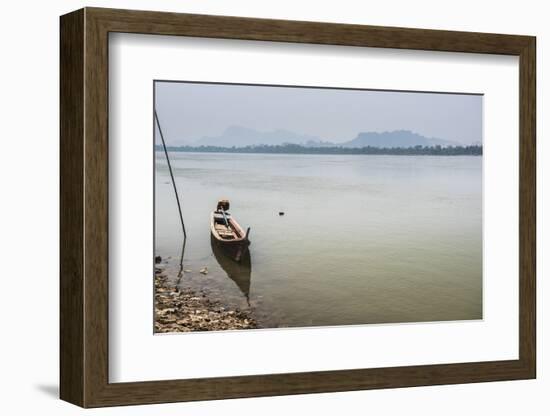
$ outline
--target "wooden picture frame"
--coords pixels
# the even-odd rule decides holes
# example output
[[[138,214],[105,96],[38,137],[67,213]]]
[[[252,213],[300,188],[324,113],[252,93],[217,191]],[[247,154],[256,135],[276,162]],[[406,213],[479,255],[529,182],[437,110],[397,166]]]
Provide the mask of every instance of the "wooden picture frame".
[[[443,31],[231,17],[91,8],[85,8],[60,17],[60,61],[61,71],[60,112],[61,151],[60,342],[60,395],[62,399],[83,407],[91,407],[313,393],[536,378],[535,275],[536,253],[535,105],[535,37],[525,36]],[[519,110],[520,129],[519,228],[519,359],[515,360],[330,371],[127,383],[109,383],[108,374],[108,98],[108,36],[110,32],[305,43],[509,55],[519,56],[520,75]]]

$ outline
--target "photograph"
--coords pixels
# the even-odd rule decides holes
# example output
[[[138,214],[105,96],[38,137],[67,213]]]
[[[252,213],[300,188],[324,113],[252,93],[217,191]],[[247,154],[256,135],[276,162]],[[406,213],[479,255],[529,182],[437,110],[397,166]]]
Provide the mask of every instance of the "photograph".
[[[154,210],[154,333],[324,327],[483,320],[483,94],[422,91],[382,90],[320,86],[242,84],[180,80],[155,80],[153,84]]]

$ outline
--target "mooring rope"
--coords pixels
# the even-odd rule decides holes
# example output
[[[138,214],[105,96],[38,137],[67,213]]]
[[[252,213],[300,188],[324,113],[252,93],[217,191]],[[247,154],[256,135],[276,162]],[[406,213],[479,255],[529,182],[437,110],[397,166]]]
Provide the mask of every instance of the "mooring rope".
[[[171,178],[176,198],[180,219],[184,236],[184,243],[183,247],[185,247],[185,241],[187,237],[186,230],[185,226],[180,202],[174,177],[166,145],[160,124],[158,116],[155,109],[154,115],[158,128],[163,146]],[[182,260],[183,258],[183,251],[182,253]]]

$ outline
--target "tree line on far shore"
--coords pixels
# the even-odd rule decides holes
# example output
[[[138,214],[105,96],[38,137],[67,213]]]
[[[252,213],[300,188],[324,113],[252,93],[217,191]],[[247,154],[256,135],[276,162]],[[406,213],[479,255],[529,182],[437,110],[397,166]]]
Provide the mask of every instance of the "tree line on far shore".
[[[482,155],[482,146],[478,145],[460,146],[424,146],[383,148],[370,146],[358,148],[333,146],[324,147],[316,147],[304,146],[296,144],[285,144],[283,145],[258,145],[242,147],[200,146],[167,146],[167,151],[178,152],[230,153],[255,153],[288,154],[332,154],[355,155],[431,155],[452,156],[469,155],[478,156]],[[162,145],[157,145],[155,150],[163,150]]]

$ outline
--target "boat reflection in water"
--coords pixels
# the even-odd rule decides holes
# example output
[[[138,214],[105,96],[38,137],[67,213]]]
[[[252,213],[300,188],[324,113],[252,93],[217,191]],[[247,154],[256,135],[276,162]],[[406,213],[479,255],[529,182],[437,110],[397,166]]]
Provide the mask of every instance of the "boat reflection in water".
[[[249,250],[244,253],[239,262],[233,261],[220,246],[215,238],[211,236],[211,246],[214,256],[221,267],[227,275],[237,286],[245,297],[248,304],[249,304],[249,298],[251,279],[251,258]]]

